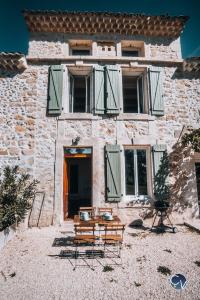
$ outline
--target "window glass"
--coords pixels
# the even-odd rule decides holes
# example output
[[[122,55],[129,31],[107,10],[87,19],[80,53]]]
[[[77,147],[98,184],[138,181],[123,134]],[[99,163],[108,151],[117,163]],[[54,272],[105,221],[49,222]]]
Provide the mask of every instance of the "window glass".
[[[146,150],[140,149],[126,149],[125,152],[125,185],[126,195],[146,195],[148,194],[147,189],[147,167],[146,154]]]
[[[79,56],[84,55],[82,56],[86,55],[90,55],[90,50],[88,49],[72,49],[72,55],[81,55]]]
[[[86,98],[86,88],[85,77],[77,76],[75,76],[74,79],[74,103],[73,112],[85,112]]]
[[[123,75],[122,79],[123,89],[123,112],[126,113],[142,113],[144,112],[143,89],[143,80],[142,76],[129,76]]]
[[[138,57],[139,55],[139,54],[138,50],[122,50],[122,56],[129,57]]]
[[[147,173],[146,156],[146,151],[144,150],[137,150],[137,157],[138,179],[138,194],[141,195],[147,195]]]
[[[134,151],[132,150],[125,150],[125,172],[126,190],[126,194],[129,195],[134,195],[135,193],[135,188],[134,167]]]
[[[137,77],[123,76],[123,97],[124,113],[136,113],[138,112],[137,93]]]
[[[144,112],[144,108],[143,93],[143,77],[139,77],[138,82],[138,89],[139,105],[139,113],[143,113]]]
[[[70,112],[78,113],[85,112],[89,112],[90,100],[90,77],[88,76],[72,76],[71,74],[70,81]]]

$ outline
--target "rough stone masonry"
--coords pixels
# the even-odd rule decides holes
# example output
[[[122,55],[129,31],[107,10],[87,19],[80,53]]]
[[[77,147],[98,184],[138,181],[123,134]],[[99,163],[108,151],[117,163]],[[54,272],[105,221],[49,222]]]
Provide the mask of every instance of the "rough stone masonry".
[[[187,71],[187,66],[181,57],[180,38],[162,37],[151,35],[140,35],[95,33],[95,36],[87,32],[83,33],[39,32],[35,30],[30,35],[28,55],[20,57],[24,62],[19,65],[19,57],[14,62],[6,52],[0,58],[0,102],[0,165],[1,169],[8,164],[17,164],[39,181],[38,191],[45,194],[39,225],[43,226],[63,222],[63,148],[72,146],[72,140],[79,136],[80,140],[78,146],[92,147],[92,205],[97,206],[112,205],[121,215],[124,221],[130,220],[133,213],[140,213],[146,206],[141,204],[127,203],[124,194],[119,204],[105,203],[105,175],[104,148],[106,144],[117,144],[121,146],[134,145],[148,145],[149,149],[155,144],[166,144],[168,153],[174,154],[174,148],[184,127],[199,128],[200,114],[200,71],[190,67]],[[163,68],[163,95],[165,111],[164,116],[152,116],[149,112],[143,114],[125,113],[120,113],[116,116],[102,116],[91,113],[70,113],[67,108],[68,94],[68,68],[73,67],[92,67],[98,63],[118,64],[121,68],[134,70],[141,69],[146,70],[154,64]],[[179,174],[174,174],[170,182],[174,184],[183,172],[185,176],[184,185],[176,191],[177,203],[174,208],[176,218],[184,219],[198,217],[199,212],[195,168],[195,162],[200,162],[200,155],[190,152],[185,156],[181,153],[171,156],[181,166]],[[60,116],[53,117],[47,115],[48,80],[49,66],[61,64],[65,67],[64,86],[65,92],[62,99],[64,108]],[[122,40],[139,41],[143,43],[144,57],[123,58],[120,51]],[[70,56],[69,47],[69,40],[91,40],[93,55],[79,57]],[[96,46],[98,41],[114,41],[117,46],[116,56],[108,59],[106,55],[99,58]],[[149,151],[149,198],[153,198],[153,176],[151,151]],[[37,195],[35,203],[35,213],[32,217],[31,224],[36,225],[41,203],[41,194]],[[200,60],[196,59],[195,66],[200,64]]]

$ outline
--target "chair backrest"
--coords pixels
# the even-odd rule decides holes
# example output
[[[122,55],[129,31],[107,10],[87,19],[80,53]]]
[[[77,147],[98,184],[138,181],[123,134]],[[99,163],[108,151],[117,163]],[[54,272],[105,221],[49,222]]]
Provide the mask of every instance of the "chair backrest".
[[[125,229],[125,225],[123,224],[106,224],[104,225],[105,235],[109,235],[111,233],[120,234],[123,240],[123,236]]]
[[[83,212],[88,212],[89,216],[91,217],[95,216],[95,209],[97,208],[93,207],[80,207],[79,210],[79,215],[80,217],[80,213]]]
[[[76,224],[74,225],[75,233],[76,234],[83,234],[87,232],[88,234],[88,232],[93,234],[94,236],[95,228],[95,224],[86,222],[87,223],[80,224]]]
[[[113,209],[110,207],[102,207],[100,208],[99,206],[98,210],[98,214],[101,215],[102,215],[106,212],[109,212],[111,215],[113,213]]]

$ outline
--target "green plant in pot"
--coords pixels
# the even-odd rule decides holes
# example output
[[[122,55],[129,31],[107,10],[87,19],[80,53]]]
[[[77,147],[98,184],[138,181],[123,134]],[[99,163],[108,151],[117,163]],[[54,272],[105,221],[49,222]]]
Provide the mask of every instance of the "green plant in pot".
[[[36,187],[39,181],[35,180],[30,180],[30,175],[24,172],[20,173],[20,170],[18,166],[11,167],[7,166],[3,169],[3,173],[0,176],[0,231],[1,231],[10,226],[14,224],[18,225],[17,224],[25,219],[27,212],[31,208],[31,204],[36,192]]]

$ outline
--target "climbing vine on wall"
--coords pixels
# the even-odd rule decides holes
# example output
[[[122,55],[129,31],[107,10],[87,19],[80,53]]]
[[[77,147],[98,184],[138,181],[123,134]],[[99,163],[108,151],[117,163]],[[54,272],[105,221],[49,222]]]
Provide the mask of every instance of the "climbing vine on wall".
[[[198,129],[193,129],[191,132],[187,133],[184,134],[181,141],[183,146],[185,147],[191,145],[192,149],[196,152],[200,152],[200,128]]]

